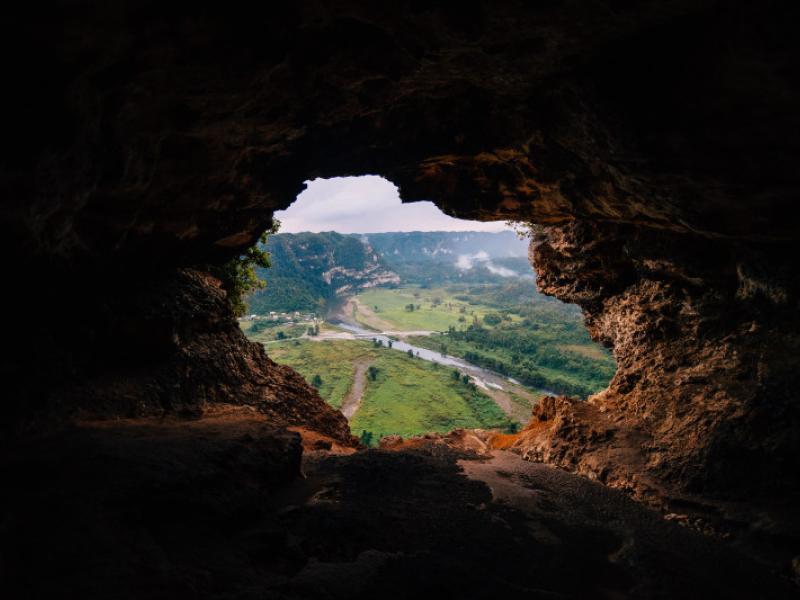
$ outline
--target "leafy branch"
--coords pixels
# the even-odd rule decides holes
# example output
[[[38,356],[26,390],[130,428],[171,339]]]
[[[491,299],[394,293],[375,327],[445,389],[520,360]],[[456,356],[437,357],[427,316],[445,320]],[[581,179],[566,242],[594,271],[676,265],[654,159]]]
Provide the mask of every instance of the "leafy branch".
[[[220,280],[225,290],[232,309],[236,316],[242,316],[247,310],[246,297],[255,290],[262,289],[266,286],[266,282],[257,276],[256,267],[269,268],[271,265],[269,253],[264,249],[268,236],[277,233],[281,223],[274,218],[271,227],[260,236],[257,243],[250,247],[241,255],[228,261],[220,266],[213,267],[211,273]]]

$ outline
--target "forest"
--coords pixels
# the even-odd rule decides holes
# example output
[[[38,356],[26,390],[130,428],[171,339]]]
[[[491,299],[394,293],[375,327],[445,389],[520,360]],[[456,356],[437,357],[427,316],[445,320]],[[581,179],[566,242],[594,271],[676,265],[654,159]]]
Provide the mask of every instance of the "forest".
[[[414,343],[432,349],[446,348],[448,354],[458,356],[474,364],[511,377],[532,388],[549,390],[559,394],[584,398],[606,387],[616,368],[609,351],[592,342],[584,325],[579,309],[538,294],[527,295],[525,283],[496,287],[482,286],[469,288],[453,296],[472,305],[492,306],[497,311],[484,314],[480,319],[476,314],[458,325],[451,325],[441,336],[413,337]]]

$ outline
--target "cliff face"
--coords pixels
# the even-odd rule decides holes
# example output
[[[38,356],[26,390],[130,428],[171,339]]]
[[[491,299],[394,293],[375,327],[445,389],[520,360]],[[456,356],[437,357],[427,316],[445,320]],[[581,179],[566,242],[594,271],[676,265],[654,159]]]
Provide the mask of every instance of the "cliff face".
[[[48,312],[33,313],[29,321],[28,337],[6,364],[14,386],[3,421],[5,431],[30,431],[72,419],[129,418],[148,416],[198,418],[208,411],[216,412],[228,405],[247,407],[267,417],[274,426],[304,425],[346,443],[353,443],[346,419],[322,400],[316,390],[291,369],[269,360],[262,346],[248,341],[231,313],[217,280],[204,273],[185,268],[164,275],[119,273],[100,280],[82,281],[79,290],[90,295],[85,304],[67,304],[76,290],[66,290],[53,300]],[[36,320],[47,335],[36,335]]]
[[[535,411],[533,423],[517,443],[518,450],[531,457],[546,460],[649,496],[662,494],[664,486],[688,492],[713,492],[729,496],[782,494],[795,487],[798,462],[800,414],[793,392],[799,382],[796,359],[800,341],[797,318],[797,282],[790,247],[776,246],[772,248],[627,227],[576,222],[569,225],[544,229],[533,240],[530,248],[542,291],[582,306],[591,336],[613,348],[619,368],[608,389],[590,400],[588,407],[565,400],[549,401]]]
[[[259,270],[259,275],[271,282],[266,288],[255,293],[248,300],[249,307],[254,312],[263,314],[272,311],[302,310],[322,312],[326,303],[358,290],[390,283],[399,283],[400,279],[367,242],[355,236],[344,235],[334,232],[317,233],[281,234],[270,236],[265,247],[270,253],[272,265],[269,270]]]
[[[12,392],[6,419],[12,424],[80,404],[98,412],[142,397],[142,381],[159,381],[147,394],[148,411],[195,405],[203,398],[263,403],[269,413],[268,388],[282,401],[272,414],[301,419],[310,412],[328,424],[328,412],[309,390],[245,343],[210,291],[191,296],[186,338],[161,310],[184,292],[185,269],[225,260],[250,244],[311,177],[378,173],[398,184],[405,200],[432,199],[447,212],[468,218],[529,220],[546,226],[533,243],[534,261],[545,291],[582,305],[593,335],[613,346],[620,370],[608,392],[585,407],[551,404],[538,426],[530,455],[625,481],[651,477],[653,486],[713,494],[754,491],[760,482],[796,491],[797,359],[797,266],[791,257],[798,238],[798,99],[795,3],[675,2],[394,4],[304,2],[263,14],[244,6],[218,5],[187,14],[144,3],[57,4],[47,20],[37,14],[12,15],[3,55],[28,57],[6,69],[10,122],[0,175],[4,256],[13,257],[7,277],[17,287],[12,314],[42,317],[11,323],[8,343],[18,351],[2,365]],[[130,303],[130,288],[107,279],[111,266],[146,289],[147,303]],[[65,393],[116,386],[111,401],[99,392]],[[293,412],[302,395],[309,409]]]

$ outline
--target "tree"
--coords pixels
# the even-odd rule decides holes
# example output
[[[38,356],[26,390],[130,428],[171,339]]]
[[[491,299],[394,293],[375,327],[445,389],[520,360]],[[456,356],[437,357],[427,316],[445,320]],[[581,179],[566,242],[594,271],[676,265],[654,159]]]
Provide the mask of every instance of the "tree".
[[[286,339],[286,335],[284,331],[278,331],[276,335],[276,339],[278,340],[282,340]]]
[[[497,313],[487,313],[483,318],[484,323],[494,326],[500,324],[503,320],[501,315]]]
[[[363,430],[360,437],[360,442],[366,446],[370,446],[373,438],[373,434],[371,431]]]
[[[442,343],[440,346],[440,354],[443,356],[447,356],[447,349],[448,349],[446,344]]]
[[[367,370],[368,377],[371,381],[375,381],[377,377],[379,370],[377,367],[371,365],[371,366],[368,367],[368,372]]]
[[[322,379],[320,375],[319,374],[315,374],[312,379],[311,384],[314,387],[318,389],[322,386]]]
[[[240,316],[246,313],[247,307],[245,299],[247,295],[258,289],[263,289],[266,285],[265,281],[259,278],[256,272],[256,267],[267,268],[271,267],[269,254],[263,247],[267,240],[268,236],[277,232],[280,226],[280,221],[273,219],[271,227],[262,233],[257,243],[246,249],[244,253],[237,257],[232,259],[221,265],[212,267],[210,270],[213,275],[220,280],[223,288],[226,292],[228,301],[235,315]]]
[[[414,357],[414,354],[412,349],[408,349],[407,352],[408,356],[412,358]]]
[[[387,339],[387,347],[391,349],[393,346],[393,342],[390,338],[388,341]]]
[[[452,372],[452,377],[455,381],[459,381],[461,376],[460,372],[459,371],[454,369]]]

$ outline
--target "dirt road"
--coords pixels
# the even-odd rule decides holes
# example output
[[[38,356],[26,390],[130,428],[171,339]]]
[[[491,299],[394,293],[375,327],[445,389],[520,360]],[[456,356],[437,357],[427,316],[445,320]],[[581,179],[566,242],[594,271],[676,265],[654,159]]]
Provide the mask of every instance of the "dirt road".
[[[349,421],[357,411],[361,404],[363,393],[366,383],[366,374],[371,362],[367,361],[356,362],[353,381],[352,385],[342,405],[341,410],[342,413]]]

